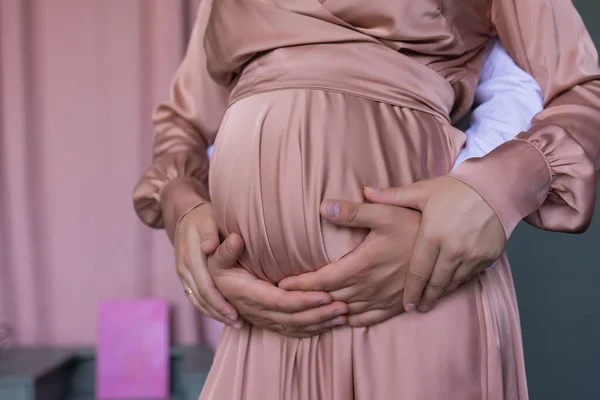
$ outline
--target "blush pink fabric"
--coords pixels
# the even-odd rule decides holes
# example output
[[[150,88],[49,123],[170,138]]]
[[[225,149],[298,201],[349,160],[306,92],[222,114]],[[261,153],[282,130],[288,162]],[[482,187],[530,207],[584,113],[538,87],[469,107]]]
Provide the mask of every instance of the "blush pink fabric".
[[[135,217],[130,200],[131,188],[149,162],[154,129],[151,123],[151,114],[156,104],[168,95],[168,85],[183,54],[198,1],[171,0],[167,1],[75,0],[32,1],[2,0],[0,4],[0,320],[13,326],[18,344],[92,345],[96,338],[96,308],[100,299],[116,297],[164,297],[172,306],[174,343],[192,343],[216,336],[203,322],[188,301],[174,272],[172,248],[164,232],[147,230]]]
[[[538,81],[544,92],[544,110],[535,117],[530,128],[485,157],[461,164],[453,174],[477,190],[502,220],[507,236],[521,217],[541,228],[562,231],[579,231],[589,223],[595,199],[595,174],[600,164],[600,72],[596,50],[571,2],[564,0],[419,0],[321,0],[283,1],[203,0],[187,54],[173,80],[171,98],[155,111],[156,136],[153,149],[153,162],[134,190],[134,204],[141,219],[149,225],[172,232],[179,217],[193,204],[207,201],[207,183],[216,221],[222,234],[240,233],[246,246],[240,264],[263,281],[275,283],[286,277],[319,268],[356,248],[366,235],[363,231],[333,226],[320,218],[318,207],[323,198],[362,201],[362,187],[402,186],[449,173],[465,136],[450,125],[471,106],[485,45],[498,33],[509,54]],[[342,326],[309,338],[295,338],[247,324],[242,329],[226,328],[200,399],[275,400],[331,399],[526,400],[527,394],[518,313],[511,273],[505,256],[493,268],[444,298],[428,313],[404,313],[367,328]],[[204,151],[214,140],[215,149],[210,164]]]
[[[101,399],[163,399],[168,397],[169,389],[169,351],[168,302],[160,299],[141,299],[137,300],[105,300],[100,303],[98,313],[98,331],[96,367],[96,398]]]

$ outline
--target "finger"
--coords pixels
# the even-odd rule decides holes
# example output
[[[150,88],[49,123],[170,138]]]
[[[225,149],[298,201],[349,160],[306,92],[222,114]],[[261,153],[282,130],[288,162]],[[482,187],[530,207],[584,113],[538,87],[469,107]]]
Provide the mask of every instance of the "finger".
[[[381,310],[379,309],[367,311],[359,314],[353,315],[349,315],[347,318],[347,324],[352,327],[366,327],[374,325],[382,322],[387,320],[392,317],[402,312],[404,310],[400,308],[396,310]]]
[[[287,291],[329,291],[329,284],[325,281],[328,279],[331,284],[331,277],[327,278],[328,275],[334,275],[338,276],[340,275],[338,271],[331,271],[331,273],[322,270],[328,270],[328,266],[326,266],[314,272],[309,272],[298,275],[285,278],[278,283],[278,287]]]
[[[376,308],[374,303],[373,302],[365,301],[356,301],[358,302],[353,302],[347,303],[348,305],[348,316],[364,313],[364,312],[372,310]]]
[[[217,224],[213,214],[211,205],[207,203],[199,206],[194,210],[192,212],[194,216],[195,226],[199,236],[200,249],[206,254],[212,254],[217,248],[220,242]]]
[[[366,293],[364,284],[355,284],[350,286],[340,289],[333,291],[328,292],[334,301],[341,301],[347,303],[352,303],[361,302],[370,299],[370,295],[373,293]]]
[[[201,305],[198,301],[193,295],[194,294],[189,294],[191,295],[188,295],[189,300],[196,309],[197,309],[204,315],[212,318],[211,314],[210,313],[205,307]]]
[[[368,187],[364,188],[364,194],[366,198],[374,203],[378,203],[399,206],[416,209],[422,211],[428,197],[428,184],[423,181],[404,187],[394,187],[379,189]]]
[[[346,325],[347,321],[346,316],[341,316],[333,320],[324,322],[316,325],[308,326],[304,328],[300,329],[292,329],[288,327],[281,327],[275,330],[279,333],[285,336],[297,338],[306,338],[315,336],[326,332],[331,330],[336,327]]]
[[[337,300],[344,301],[350,296],[355,294],[357,290],[351,290],[356,284],[358,279],[355,271],[360,269],[370,263],[370,259],[367,246],[363,243],[358,247],[338,260],[321,268],[314,272],[310,272],[286,278],[279,282],[278,286],[284,290],[297,291],[322,291],[337,294]]]
[[[285,278],[279,282],[278,286],[282,289],[290,291],[317,291],[332,292],[349,287],[356,283],[356,278],[353,272],[359,267],[365,264],[364,256],[361,250],[362,245],[339,260],[333,263],[327,265],[314,272],[309,272],[298,275]]]
[[[191,278],[191,275],[180,277],[185,289],[185,288],[189,288],[192,293],[186,293],[187,297],[191,301],[193,305],[207,316],[214,319],[229,325],[233,323],[222,316],[202,299],[199,295],[195,284]]]
[[[189,301],[206,316],[214,319],[218,319],[218,314],[215,313],[198,294],[198,292],[194,283],[190,278],[181,278],[181,282],[183,283],[184,289],[190,289],[191,293],[185,293]],[[230,324],[230,322],[227,323]]]
[[[245,293],[246,300],[253,304],[259,305],[263,310],[276,311],[284,313],[293,313],[303,311],[320,306],[330,304],[332,300],[330,295],[324,292],[304,291],[287,291],[275,286],[268,282],[260,280],[256,280],[252,282],[253,287],[251,292]]]
[[[196,285],[197,294],[219,314],[219,318],[224,318],[228,319],[230,323],[237,321],[238,317],[237,312],[233,306],[223,297],[214,284],[213,279],[208,270],[208,257],[198,248],[193,246],[194,237],[198,234],[192,233],[186,236],[187,241],[186,245],[187,257],[184,257],[184,264],[191,275],[190,280]],[[216,250],[222,252],[221,247],[227,247],[223,244]],[[215,257],[218,263],[219,258]]]
[[[284,334],[295,333],[314,333],[326,328],[330,329],[335,326],[341,325],[345,323],[345,316],[348,309],[346,304],[340,302],[336,302],[331,304],[313,309],[291,314],[273,311],[260,310],[251,307],[247,309],[241,307],[241,312],[244,316],[244,319],[256,326],[271,330],[280,331]]]
[[[239,259],[243,255],[244,244],[242,239],[237,233],[231,233],[219,246],[215,252],[208,259],[208,269],[212,272],[219,273],[219,270],[231,268],[236,266]]]
[[[192,267],[190,270],[192,280],[194,281],[198,291],[198,295],[220,315],[220,317],[229,321],[228,323],[233,323],[237,321],[239,317],[236,309],[230,304],[216,287],[213,280],[208,271],[207,268],[200,268]]]
[[[451,283],[453,277],[456,270],[460,264],[459,259],[451,257],[446,252],[442,251],[437,259],[437,260],[430,278],[424,290],[423,295],[418,307],[419,311],[426,312],[430,310],[445,291],[447,286]]]
[[[286,327],[283,333],[290,336],[297,337],[309,337],[317,335],[330,330],[333,328],[341,326],[347,324],[347,317],[342,315],[326,321],[316,324],[297,329]]]
[[[425,288],[431,276],[435,264],[439,254],[439,246],[437,240],[425,238],[423,226],[422,226],[418,235],[408,269],[404,295],[404,308],[408,311],[414,310],[421,300]]]
[[[230,326],[236,329],[240,329],[244,322],[240,319],[233,323],[229,320],[224,318],[217,313],[210,309],[210,307],[204,303],[204,305],[197,300],[197,298],[192,295],[189,295],[191,301],[194,306],[202,312],[206,316],[224,324],[225,325]]]
[[[463,283],[469,281],[478,276],[478,275],[489,267],[489,262],[473,264],[473,263],[464,262],[459,265],[456,270],[453,276],[452,280],[459,283]]]
[[[209,316],[210,316],[210,312],[199,302],[193,293],[193,289],[189,286],[183,278],[180,278],[181,282],[183,286],[184,292],[188,299],[196,309],[200,310],[204,315]],[[185,290],[189,288],[192,292],[192,293],[189,293]]]
[[[270,319],[288,327],[295,329],[301,329],[305,327],[325,323],[329,321],[332,321],[337,317],[345,315],[348,311],[348,307],[345,303],[339,302],[335,302],[328,305],[323,306],[291,314],[285,313],[268,312],[263,315],[268,316]]]
[[[443,296],[447,296],[459,288],[461,285],[470,280],[470,272],[461,263],[456,269],[450,282],[445,289]]]
[[[348,315],[354,315],[377,309],[385,310],[392,309],[400,309],[404,311],[401,294],[396,297],[386,299],[386,300],[374,302],[369,298],[364,300],[345,302],[348,306]]]
[[[443,296],[447,296],[448,295],[455,291],[462,283],[451,281],[449,285],[446,287],[444,291]]]
[[[489,263],[483,263],[476,269],[480,271],[478,272],[472,273],[473,268],[469,266],[465,263],[458,266],[450,282],[444,291],[443,296],[447,296],[457,290],[460,286],[469,281],[475,278],[481,271],[489,269]]]
[[[373,204],[360,203],[338,200],[326,200],[321,204],[320,211],[321,215],[329,221],[340,226],[375,229],[379,229],[388,225],[392,217],[392,209]]]

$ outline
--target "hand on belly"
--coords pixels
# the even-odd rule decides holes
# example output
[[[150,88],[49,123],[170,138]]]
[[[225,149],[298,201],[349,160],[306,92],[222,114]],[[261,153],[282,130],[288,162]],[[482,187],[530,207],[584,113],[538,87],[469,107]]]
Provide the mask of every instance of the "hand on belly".
[[[236,232],[244,239],[246,251],[240,262],[249,271],[261,280],[276,284],[285,278],[316,270],[323,267],[329,270],[341,266],[358,255],[370,257],[363,265],[382,275],[374,279],[367,270],[361,275],[354,269],[348,274],[365,277],[360,283],[379,280],[391,284],[383,290],[369,284],[347,299],[360,311],[385,308],[385,304],[396,304],[392,293],[400,294],[403,288],[402,271],[411,251],[417,223],[406,224],[406,220],[417,214],[397,208],[389,207],[386,215],[394,214],[395,224],[369,232],[368,226],[357,227],[341,226],[319,216],[319,206],[326,197],[364,203],[363,186],[368,185],[379,187],[406,185],[429,176],[440,175],[450,168],[451,144],[443,123],[430,115],[347,95],[317,90],[286,90],[276,92],[256,94],[235,102],[229,109],[218,134],[209,172],[210,191],[218,225],[223,237]],[[359,297],[370,288],[377,288],[369,293],[370,297]],[[360,246],[361,252],[350,253]]]
[[[321,208],[322,215],[328,220],[340,226],[370,229],[370,233],[359,247],[340,259],[318,270],[293,277],[286,278],[279,283],[279,287],[288,290],[312,290],[329,292],[333,299],[348,304],[348,324],[352,326],[369,326],[386,320],[404,311],[402,300],[408,265],[420,225],[421,219],[420,212],[404,208],[386,205],[356,203],[344,201],[325,201]]]

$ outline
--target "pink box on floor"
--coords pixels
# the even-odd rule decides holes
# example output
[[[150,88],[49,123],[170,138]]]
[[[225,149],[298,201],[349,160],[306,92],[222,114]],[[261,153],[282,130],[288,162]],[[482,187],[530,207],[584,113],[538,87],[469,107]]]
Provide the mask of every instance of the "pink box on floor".
[[[169,397],[169,309],[167,301],[160,299],[134,299],[132,300],[105,300],[100,302],[98,312],[98,332],[96,366],[96,398],[101,399],[160,399]]]

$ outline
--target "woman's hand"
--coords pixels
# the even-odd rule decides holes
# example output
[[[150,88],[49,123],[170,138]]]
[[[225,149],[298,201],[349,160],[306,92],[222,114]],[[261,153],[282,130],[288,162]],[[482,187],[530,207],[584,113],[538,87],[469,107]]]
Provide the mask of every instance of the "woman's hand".
[[[218,247],[220,242],[216,223],[210,203],[205,203],[188,212],[181,220],[175,232],[174,246],[177,273],[188,296],[193,305],[207,316],[231,326],[240,328],[242,323],[235,308],[226,300],[216,287],[207,269],[207,254],[213,254]]]
[[[356,249],[339,260],[316,271],[286,278],[279,283],[279,287],[289,290],[326,290],[334,299],[348,304],[348,324],[352,326],[369,326],[386,320],[404,311],[402,302],[408,265],[415,243],[421,220],[421,213],[410,209],[394,206],[378,204],[364,204],[345,201],[325,201],[321,208],[321,214],[327,220],[340,226],[359,228],[367,228],[371,230],[363,243]]]
[[[279,331],[283,334],[301,337],[310,336],[346,322],[344,314],[348,311],[346,305],[339,302],[333,302],[331,296],[324,292],[287,292],[268,282],[261,281],[237,263],[242,253],[244,245],[240,235],[232,234],[220,245],[217,227],[211,204],[207,203],[196,208],[183,217],[175,233],[175,248],[177,272],[185,288],[189,288],[191,292],[188,296],[195,307],[208,316],[236,328],[241,328],[244,320],[262,328]]]
[[[240,235],[232,233],[224,241],[214,253],[208,257],[208,268],[216,285],[223,295],[235,306],[243,320],[251,324],[268,330],[275,331],[287,336],[300,337],[308,337],[321,333],[346,322],[345,314],[349,311],[345,303],[333,301],[327,293],[314,291],[286,291],[270,283],[259,279],[236,263],[242,254],[244,245]]]
[[[500,257],[504,251],[506,241],[503,226],[495,213],[477,192],[461,181],[449,175],[419,182],[404,188],[390,188],[378,190],[366,190],[365,195],[371,202],[407,207],[420,210],[423,215],[414,250],[410,261],[404,296],[404,306],[407,312],[417,308],[421,311],[429,311],[439,297],[453,290],[461,284],[475,277]]]

